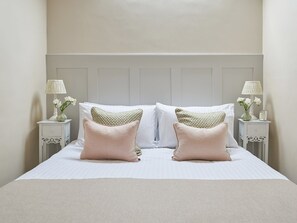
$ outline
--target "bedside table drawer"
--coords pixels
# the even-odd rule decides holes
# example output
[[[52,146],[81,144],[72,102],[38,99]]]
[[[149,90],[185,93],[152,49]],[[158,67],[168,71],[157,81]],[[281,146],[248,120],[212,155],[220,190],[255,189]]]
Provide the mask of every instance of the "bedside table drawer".
[[[252,136],[264,136],[266,135],[266,131],[267,129],[265,125],[248,125],[247,128],[247,135]]]
[[[45,135],[49,137],[57,136],[61,136],[62,134],[62,128],[60,126],[56,126],[48,125],[49,126],[44,126],[42,129],[42,133],[40,133],[44,136]]]

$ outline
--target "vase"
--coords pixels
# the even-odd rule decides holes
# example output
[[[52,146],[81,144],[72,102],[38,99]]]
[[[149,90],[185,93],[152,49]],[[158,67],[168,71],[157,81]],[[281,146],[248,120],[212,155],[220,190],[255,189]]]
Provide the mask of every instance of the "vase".
[[[249,110],[248,110],[244,112],[241,117],[243,121],[250,121],[252,117],[251,116],[249,112]]]
[[[67,118],[66,114],[63,112],[57,116],[57,121],[60,122],[64,122]]]

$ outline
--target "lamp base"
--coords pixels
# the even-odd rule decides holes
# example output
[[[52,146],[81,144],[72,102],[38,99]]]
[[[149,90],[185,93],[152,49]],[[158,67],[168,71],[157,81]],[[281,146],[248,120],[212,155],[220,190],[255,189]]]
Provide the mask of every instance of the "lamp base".
[[[53,116],[48,119],[51,121],[57,121],[58,112],[56,107],[54,107],[54,109]]]
[[[57,121],[57,115],[53,115],[53,116],[48,119],[48,120],[53,121]]]

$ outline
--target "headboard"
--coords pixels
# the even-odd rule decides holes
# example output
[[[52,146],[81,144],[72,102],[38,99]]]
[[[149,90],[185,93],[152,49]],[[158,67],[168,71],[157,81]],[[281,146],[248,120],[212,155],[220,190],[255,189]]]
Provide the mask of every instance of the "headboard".
[[[190,54],[91,54],[68,55],[64,54],[62,55],[47,55],[47,79],[63,79],[67,90],[67,94],[75,98],[80,102],[86,101],[104,104],[132,105],[141,104],[154,104],[158,102],[171,105],[184,106],[208,106],[226,103],[235,103],[235,117],[239,117],[243,111],[236,103],[236,99],[240,96],[244,81],[249,80],[259,80],[262,82],[263,70],[262,66],[263,60],[263,55],[212,55]],[[77,139],[78,123],[78,106],[74,107],[69,107],[66,112],[69,118],[73,119],[71,130],[71,140]],[[47,99],[47,118],[52,114],[52,98],[50,95]],[[235,137],[237,137],[237,120],[234,125],[235,127]]]

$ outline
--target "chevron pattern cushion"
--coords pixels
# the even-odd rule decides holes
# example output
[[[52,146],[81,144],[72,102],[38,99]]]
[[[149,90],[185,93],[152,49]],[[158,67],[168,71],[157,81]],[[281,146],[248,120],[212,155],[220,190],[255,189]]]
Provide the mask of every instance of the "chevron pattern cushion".
[[[211,128],[223,123],[226,115],[225,112],[221,111],[217,112],[201,113],[192,112],[186,111],[180,108],[176,108],[175,111],[178,121],[188,126],[199,128]]]
[[[95,122],[102,125],[109,126],[119,126],[127,124],[133,122],[137,120],[140,122],[141,118],[142,118],[143,110],[141,109],[137,109],[129,111],[121,112],[108,112],[99,108],[93,107],[92,106],[91,113],[92,117]],[[141,154],[141,149],[136,144],[135,150],[138,156],[142,155]]]

